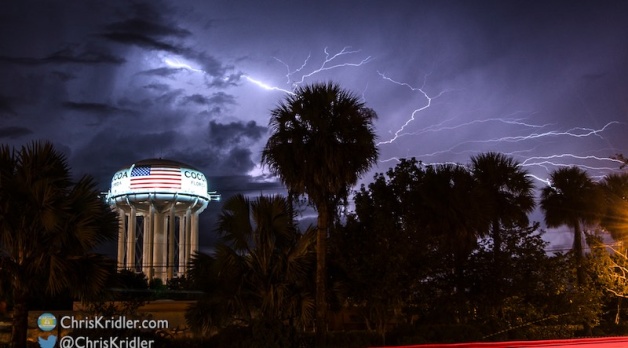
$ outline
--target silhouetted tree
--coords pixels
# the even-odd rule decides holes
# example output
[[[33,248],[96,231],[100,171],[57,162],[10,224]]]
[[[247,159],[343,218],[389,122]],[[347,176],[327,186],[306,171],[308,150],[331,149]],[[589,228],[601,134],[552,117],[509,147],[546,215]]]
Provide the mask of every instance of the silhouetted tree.
[[[429,233],[440,237],[442,254],[447,255],[453,270],[451,274],[455,291],[460,297],[464,297],[464,270],[466,262],[470,254],[477,246],[478,239],[483,235],[482,225],[484,210],[483,202],[479,204],[469,204],[477,198],[474,196],[476,183],[470,171],[459,165],[446,164],[444,165],[431,166],[427,168],[425,178],[420,190],[419,195],[422,199],[424,218]]]
[[[432,259],[430,253],[433,248],[427,247],[434,238],[426,238],[425,231],[419,224],[416,214],[418,210],[409,209],[403,204],[414,205],[418,188],[423,176],[423,168],[414,160],[404,160],[386,174],[376,174],[372,183],[367,186],[363,185],[354,197],[355,205],[355,213],[348,214],[346,223],[336,229],[330,239],[330,252],[333,260],[343,272],[345,288],[345,307],[356,311],[363,317],[368,329],[376,332],[383,338],[381,344],[385,344],[385,336],[391,322],[402,319],[409,299],[417,294],[416,286],[424,276],[427,265]]]
[[[471,157],[471,170],[477,185],[477,202],[482,205],[483,214],[490,227],[490,234],[493,240],[494,256],[497,261],[502,245],[502,227],[509,228],[515,226],[527,227],[529,223],[527,215],[534,209],[535,205],[532,179],[527,176],[527,172],[512,158],[500,153],[488,152]]]
[[[599,217],[598,211],[600,206],[599,192],[595,184],[586,172],[578,167],[573,166],[566,168],[561,168],[552,172],[550,176],[550,184],[543,189],[541,195],[541,208],[545,214],[545,221],[548,227],[558,227],[562,225],[566,225],[573,229],[574,235],[573,251],[575,255],[578,284],[583,285],[585,281],[585,273],[583,261],[584,248],[583,243],[584,236],[583,231],[584,225],[595,222]]]
[[[614,173],[607,176],[599,183],[602,197],[602,201],[600,225],[606,230],[610,232],[611,236],[617,241],[622,241],[627,242],[628,232],[628,173],[624,173],[618,174]]]
[[[239,320],[254,328],[260,322],[288,331],[310,324],[313,317],[314,303],[309,278],[315,262],[314,243],[315,229],[301,235],[297,230],[286,200],[281,197],[260,197],[251,202],[242,195],[237,195],[227,201],[219,218],[217,231],[221,237],[213,257],[201,254],[194,257],[190,276],[197,285],[206,286],[218,285],[219,289],[205,288],[207,295],[187,312],[188,323],[198,331],[206,331],[211,327],[218,327],[230,324]]]
[[[4,146],[0,147],[0,273],[10,278],[13,301],[13,325],[11,345],[15,348],[26,347],[28,298],[42,292],[53,295],[69,290],[72,295],[84,299],[99,292],[108,278],[111,262],[91,251],[102,242],[113,240],[117,236],[118,224],[117,216],[100,197],[92,177],[84,176],[74,183],[64,156],[55,150],[51,144],[35,142],[16,150]]]
[[[326,241],[334,212],[338,203],[347,197],[349,188],[356,183],[359,177],[370,169],[377,159],[378,151],[374,141],[375,135],[372,123],[376,116],[374,111],[365,107],[357,96],[342,89],[338,85],[331,83],[323,83],[299,87],[294,94],[289,96],[276,108],[272,110],[269,123],[272,133],[262,153],[262,162],[269,166],[272,173],[278,175],[293,195],[306,195],[316,208],[318,213],[316,289],[316,321],[317,343],[322,345],[326,330],[326,296],[325,292],[326,264]]]

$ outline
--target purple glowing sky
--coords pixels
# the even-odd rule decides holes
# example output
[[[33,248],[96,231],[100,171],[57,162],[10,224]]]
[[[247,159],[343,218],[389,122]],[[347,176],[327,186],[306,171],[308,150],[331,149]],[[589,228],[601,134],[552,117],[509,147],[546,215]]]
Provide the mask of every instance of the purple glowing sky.
[[[621,1],[572,2],[486,1],[274,1],[270,2],[248,1],[70,1],[15,1],[0,3],[0,143],[18,146],[35,139],[49,139],[66,153],[76,174],[92,173],[105,189],[115,170],[146,157],[165,157],[192,164],[209,176],[211,185],[226,197],[238,192],[254,194],[277,192],[281,187],[259,167],[260,151],[266,140],[269,111],[298,84],[332,80],[361,96],[379,115],[376,125],[381,159],[374,171],[383,172],[402,157],[414,157],[427,163],[468,163],[470,156],[487,150],[512,154],[535,178],[540,188],[552,169],[573,164],[584,167],[597,179],[619,167],[609,156],[628,152],[628,3]],[[555,244],[567,244],[568,236],[559,230],[553,232]]]

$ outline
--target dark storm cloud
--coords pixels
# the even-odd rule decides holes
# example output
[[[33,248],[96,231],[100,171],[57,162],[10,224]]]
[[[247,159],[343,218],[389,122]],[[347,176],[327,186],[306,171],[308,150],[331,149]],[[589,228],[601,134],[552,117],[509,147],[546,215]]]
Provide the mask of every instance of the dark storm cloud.
[[[172,36],[182,38],[192,35],[189,31],[181,28],[175,25],[167,25],[163,23],[152,22],[143,18],[134,18],[128,20],[122,21],[108,25],[105,29],[115,33],[122,33],[139,35],[151,37],[165,37]]]
[[[220,190],[223,200],[235,194],[245,192],[255,194],[260,194],[271,195],[280,192],[285,192],[284,186],[277,182],[261,181],[263,182],[255,181],[251,176],[245,175],[232,175],[230,176],[212,176],[209,181],[212,186],[217,190]]]
[[[234,96],[223,92],[217,92],[213,94],[212,95],[208,101],[213,104],[227,104],[236,105],[236,101]]]
[[[171,77],[176,74],[182,71],[184,69],[178,68],[173,68],[164,67],[160,68],[152,69],[144,71],[138,73],[138,75],[154,76],[165,77]]]
[[[202,50],[195,49],[184,43],[184,39],[191,37],[191,32],[171,22],[163,16],[157,13],[156,9],[145,3],[140,10],[135,9],[147,18],[138,17],[115,22],[107,25],[101,37],[120,44],[133,45],[150,50],[159,50],[182,56],[199,64],[201,70],[213,77],[219,77],[218,80],[225,82],[224,76],[234,67],[226,66],[213,56]],[[154,69],[143,73],[161,76],[169,76],[180,70]]]
[[[247,172],[251,170],[255,167],[255,163],[252,159],[252,153],[249,148],[233,147],[226,157],[226,160],[224,164],[227,168],[231,168],[233,172],[238,173],[243,173]]]
[[[255,163],[252,159],[252,153],[249,148],[235,147],[228,149],[221,149],[209,147],[201,147],[184,149],[169,152],[166,157],[171,158],[175,158],[181,162],[190,164],[209,176],[213,176],[223,174],[240,175],[248,181],[253,178],[242,174],[250,171],[255,167]],[[222,190],[222,187],[217,188]]]
[[[168,91],[168,92],[161,95],[155,99],[158,103],[163,104],[169,105],[173,104],[176,100],[180,96],[186,92],[182,89],[175,89],[177,90]]]
[[[216,92],[209,97],[199,94],[194,94],[183,98],[182,104],[189,104],[191,103],[201,105],[236,105],[235,97],[226,93],[222,92]]]
[[[128,109],[124,109],[104,103],[84,102],[75,102],[67,101],[61,105],[67,110],[79,112],[83,114],[96,116],[97,120],[96,122],[88,124],[90,126],[94,126],[99,125],[106,121],[109,118],[121,114],[131,115],[137,113],[135,111]]]
[[[241,175],[250,171],[255,167],[255,163],[252,159],[253,155],[250,149],[241,147],[224,148],[222,149],[208,146],[202,147],[183,149],[167,153],[165,157],[174,158],[194,166],[207,175],[211,176],[223,173],[227,173],[235,175]]]
[[[202,95],[198,94],[194,94],[189,96],[184,97],[181,103],[183,105],[192,103],[195,104],[202,105],[206,105],[210,104],[210,99]]]
[[[0,128],[0,138],[8,138],[13,139],[21,137],[25,135],[31,134],[34,133],[30,129],[23,127],[3,127],[5,128]]]
[[[43,60],[47,62],[63,64],[67,63],[86,64],[115,64],[117,65],[126,62],[126,60],[106,52],[90,51],[84,51],[76,53],[74,48],[67,48],[54,53]]]
[[[76,75],[69,73],[61,71],[54,71],[50,73],[50,75],[55,77],[64,82],[66,82],[77,78]]]
[[[206,116],[210,119],[216,118],[225,113],[225,111],[222,107],[218,106],[214,106],[206,110],[201,111],[198,115]]]
[[[132,3],[129,10],[134,12],[134,17],[122,19],[106,25],[101,36],[116,43],[134,45],[148,49],[155,49],[180,54],[188,50],[172,41],[178,39],[182,39],[192,35],[189,31],[180,27],[163,16],[169,12],[160,3]]]
[[[191,32],[176,25],[157,13],[147,5],[145,5],[141,15],[151,17],[150,19],[142,18],[135,18],[121,21],[110,24],[105,27],[105,32],[100,35],[105,38],[111,41],[123,44],[135,45],[150,50],[160,50],[184,56],[188,59],[198,61],[202,66],[202,70],[213,75],[222,75],[225,69],[221,62],[205,52],[196,50],[184,44],[182,40],[190,36]]]
[[[119,65],[125,63],[125,59],[109,53],[100,51],[82,51],[77,53],[75,49],[68,47],[42,58],[22,57],[18,57],[0,56],[0,63],[5,63],[21,65],[30,65],[61,64],[82,64],[87,65],[108,64]]]
[[[206,77],[205,81],[207,88],[224,88],[236,86],[240,84],[243,73],[227,73],[225,72],[224,76],[220,75],[216,76]],[[219,69],[218,71],[223,71],[226,69]]]
[[[166,84],[158,83],[149,83],[151,84],[144,85],[143,88],[160,92],[164,92],[170,90],[170,86]]]
[[[218,59],[212,55],[208,54],[206,51],[202,51],[190,49],[182,53],[185,57],[192,60],[196,62],[200,65],[200,69],[206,73],[213,77],[217,77],[226,83],[231,79],[234,74],[229,72],[234,71],[234,67],[230,65],[226,65]]]
[[[246,144],[260,140],[262,136],[266,133],[267,128],[262,126],[258,126],[255,121],[250,121],[246,123],[242,122],[232,122],[227,124],[223,124],[211,121],[209,125],[209,143],[215,146],[222,147],[232,144]]]
[[[167,131],[143,134],[130,129],[108,128],[104,129],[94,136],[87,145],[75,152],[71,159],[77,173],[82,174],[88,173],[94,175],[104,190],[109,183],[113,174],[121,168],[142,159],[160,157],[167,151],[175,147],[177,139],[181,138],[183,135],[175,131]]]
[[[155,39],[142,35],[131,33],[124,33],[114,32],[112,33],[108,33],[102,34],[103,37],[108,39],[112,41],[124,44],[131,44],[136,45],[143,48],[161,50],[166,51],[177,54],[181,54],[188,50],[180,46]]]
[[[12,103],[10,99],[1,95],[0,96],[0,115],[2,116],[15,115],[15,112],[13,108]]]
[[[112,113],[117,112],[130,113],[133,111],[128,109],[123,109],[116,107],[103,103],[78,102],[72,102],[68,101],[63,103],[63,105],[66,109],[86,112],[93,113]]]

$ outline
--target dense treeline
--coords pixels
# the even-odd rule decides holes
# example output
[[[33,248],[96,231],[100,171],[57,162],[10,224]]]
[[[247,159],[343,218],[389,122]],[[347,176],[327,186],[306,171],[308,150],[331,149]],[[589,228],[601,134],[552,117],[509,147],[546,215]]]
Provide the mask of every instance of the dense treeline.
[[[54,310],[54,303],[74,299],[87,301],[102,297],[105,283],[115,266],[115,261],[93,252],[103,242],[114,240],[117,234],[118,222],[117,216],[100,197],[96,182],[89,175],[73,180],[66,158],[48,142],[33,142],[16,150],[0,144],[0,301],[12,308],[11,348],[27,347],[28,312],[36,304],[44,304]]]
[[[414,343],[438,341],[535,339],[623,333],[622,308],[617,295],[625,294],[626,282],[619,284],[616,272],[623,263],[620,254],[609,253],[600,240],[608,230],[616,240],[622,240],[626,226],[618,221],[625,220],[628,174],[612,175],[597,184],[578,168],[560,169],[551,174],[552,184],[544,187],[538,203],[533,199],[534,186],[516,161],[500,153],[487,153],[472,157],[470,165],[425,165],[413,159],[404,159],[386,173],[376,174],[373,181],[355,192],[353,213],[336,216],[328,237],[328,290],[329,320],[338,312],[353,315],[351,324],[362,323],[364,343]],[[261,197],[252,203],[239,196],[226,203],[218,225],[222,240],[213,256],[203,255],[196,259],[194,277],[205,284],[206,298],[189,312],[190,324],[210,335],[221,331],[232,335],[236,327],[246,340],[243,346],[261,340],[285,346],[308,338],[313,328],[314,230],[298,234],[286,201],[282,198]],[[537,204],[541,207],[548,226],[568,225],[579,240],[570,252],[549,252],[539,222],[529,221],[527,215]],[[492,184],[486,185],[487,172]],[[225,339],[219,333],[215,340]]]
[[[575,333],[598,324],[604,303],[592,272],[587,273],[589,259],[579,259],[574,252],[566,254],[548,254],[538,222],[528,222],[526,213],[534,207],[533,186],[516,162],[502,154],[488,153],[472,158],[471,166],[449,165],[425,166],[413,159],[403,161],[385,174],[378,174],[369,186],[364,186],[355,194],[355,213],[347,216],[347,222],[331,235],[335,255],[349,281],[347,304],[362,311],[363,318],[383,336],[389,328],[402,326],[428,335],[435,330],[450,330],[441,339],[493,339],[542,338]],[[553,213],[548,202],[550,194],[544,195],[543,208]],[[492,187],[481,181],[487,173],[491,173]],[[584,278],[580,283],[574,272],[582,268]],[[455,331],[463,329],[466,337],[455,337]]]
[[[241,341],[243,347],[264,342],[270,346],[297,345],[315,331],[314,346],[386,343],[564,337],[593,334],[607,323],[611,303],[615,313],[614,323],[621,323],[621,302],[611,302],[627,293],[621,245],[611,257],[596,233],[609,230],[616,241],[623,240],[628,178],[622,175],[611,176],[597,184],[579,167],[561,168],[553,172],[537,201],[532,178],[512,157],[493,152],[475,155],[468,165],[424,165],[414,159],[401,160],[396,167],[375,176],[372,182],[355,192],[353,213],[339,215],[359,177],[368,171],[378,156],[373,123],[377,113],[365,106],[357,96],[332,83],[302,86],[271,111],[269,127],[273,131],[262,153],[262,162],[287,186],[288,196],[283,213],[275,209],[260,215],[260,209],[270,197],[251,203],[237,197],[226,204],[217,231],[223,237],[214,255],[200,255],[194,264],[193,279],[208,295],[187,313],[191,327],[231,346]],[[573,250],[566,253],[549,253],[538,222],[529,221],[529,214],[538,206],[548,227],[566,226],[574,232]],[[318,212],[316,230],[303,233],[295,232],[293,202],[304,197]],[[327,335],[328,327],[346,329],[346,321],[363,323],[363,335],[337,341],[338,334]],[[281,216],[282,224],[268,224],[264,216]],[[587,253],[585,237],[593,248]]]
[[[628,235],[628,173],[618,172],[596,182],[578,167],[559,168],[550,174],[548,186],[535,187],[530,175],[511,157],[494,151],[473,156],[468,164],[426,165],[414,159],[404,159],[385,173],[376,174],[371,183],[351,192],[361,175],[367,172],[378,156],[372,121],[378,116],[355,96],[330,83],[302,87],[271,112],[270,128],[274,131],[262,153],[262,161],[288,188],[288,197],[232,197],[224,205],[215,230],[220,238],[211,255],[196,254],[187,277],[163,283],[158,279],[113,272],[114,262],[92,252],[95,247],[117,236],[117,217],[101,199],[95,183],[87,176],[73,182],[65,158],[48,143],[34,143],[18,150],[0,146],[0,295],[13,309],[12,347],[26,347],[27,313],[40,294],[91,301],[95,312],[112,314],[119,309],[109,305],[112,299],[129,303],[124,310],[132,314],[140,303],[161,295],[165,288],[202,291],[202,297],[185,313],[189,328],[202,338],[198,345],[219,347],[358,346],[407,343],[550,338],[626,333],[624,304],[620,300],[628,295],[628,253],[624,243]],[[535,208],[541,209],[545,226],[569,228],[574,234],[573,248],[565,252],[550,252],[539,222],[528,219]],[[303,231],[298,228],[299,202],[305,202],[317,210],[317,225]],[[111,288],[141,289],[144,297],[122,298],[105,290]]]

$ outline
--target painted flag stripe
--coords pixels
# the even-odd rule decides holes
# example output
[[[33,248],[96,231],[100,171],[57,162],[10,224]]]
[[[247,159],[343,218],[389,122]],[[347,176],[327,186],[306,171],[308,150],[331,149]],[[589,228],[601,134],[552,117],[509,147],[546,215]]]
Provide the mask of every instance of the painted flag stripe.
[[[132,189],[147,188],[160,188],[181,189],[181,173],[180,168],[176,167],[150,166],[137,166],[132,169],[131,175],[130,186]]]

